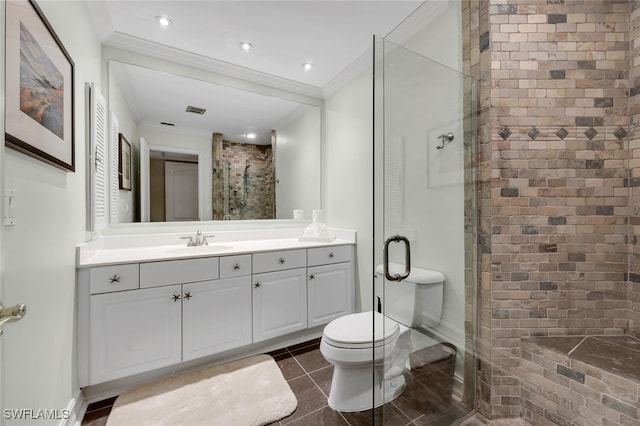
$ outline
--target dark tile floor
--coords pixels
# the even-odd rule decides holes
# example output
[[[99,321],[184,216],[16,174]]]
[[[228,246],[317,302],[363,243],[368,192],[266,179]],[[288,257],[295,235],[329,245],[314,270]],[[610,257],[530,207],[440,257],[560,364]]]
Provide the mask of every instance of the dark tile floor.
[[[298,400],[298,406],[293,414],[272,425],[321,426],[361,426],[375,424],[390,426],[412,425],[416,426],[439,424],[453,412],[459,412],[461,417],[467,410],[455,404],[451,399],[455,362],[455,354],[448,346],[438,345],[415,352],[411,356],[411,371],[406,373],[406,388],[402,395],[384,406],[374,410],[355,413],[344,413],[335,411],[328,406],[327,399],[330,389],[333,366],[326,361],[319,350],[320,338],[269,353],[274,358]],[[82,422],[82,426],[101,426],[105,425],[115,398],[106,400],[90,405]]]

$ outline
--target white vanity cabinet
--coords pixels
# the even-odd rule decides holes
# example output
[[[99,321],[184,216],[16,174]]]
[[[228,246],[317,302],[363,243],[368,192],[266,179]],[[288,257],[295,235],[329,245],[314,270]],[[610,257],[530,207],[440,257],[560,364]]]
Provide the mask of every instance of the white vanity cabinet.
[[[161,262],[140,263],[140,288],[168,285],[217,279],[219,275],[218,257],[212,257],[210,258],[187,259],[181,260],[173,260]]]
[[[252,343],[252,329],[251,276],[240,277],[185,284],[182,287],[182,322],[183,326],[182,357],[183,362]]]
[[[139,287],[139,269],[138,264],[126,264],[124,265],[118,265],[97,267],[89,269],[90,293],[93,294],[136,289]]]
[[[89,384],[95,384],[198,358],[252,343],[251,286],[250,268],[246,268],[246,256],[227,257],[224,262],[234,265],[242,262],[245,266],[241,272],[244,276],[219,279],[218,257],[100,267],[89,269],[89,287],[93,294],[100,290],[104,293],[90,295],[89,358]],[[120,283],[110,284],[114,277],[121,277]],[[118,291],[122,288],[134,288],[129,291]],[[234,275],[241,275],[237,268]]]
[[[92,295],[90,299],[90,321],[89,380],[91,384],[104,382],[181,362],[181,286],[172,286],[107,293]]]
[[[81,387],[90,386],[165,367],[173,367],[181,363],[237,350],[251,349],[251,345],[262,343],[272,345],[276,342],[286,342],[321,333],[321,326],[340,316],[353,312],[354,294],[353,263],[353,244],[312,247],[193,258],[149,261],[79,268],[78,342],[79,380]]]
[[[309,328],[325,324],[336,318],[352,313],[354,309],[354,298],[352,256],[353,251],[351,246],[338,246],[308,249],[307,289],[308,295],[308,317],[307,324]]]
[[[258,342],[307,328],[307,312],[306,267],[297,269],[259,274],[253,275],[253,320],[254,342]]]
[[[253,320],[254,342],[258,342],[307,328],[306,258],[306,249],[257,253],[253,255]]]

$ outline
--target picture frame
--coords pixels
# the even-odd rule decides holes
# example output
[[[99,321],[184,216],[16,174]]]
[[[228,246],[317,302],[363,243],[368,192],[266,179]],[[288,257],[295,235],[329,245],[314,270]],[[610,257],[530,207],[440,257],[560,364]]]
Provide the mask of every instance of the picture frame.
[[[6,0],[5,67],[6,84],[5,89],[5,145],[32,157],[68,171],[75,172],[74,99],[74,64],[69,54],[39,7],[34,0]]]
[[[124,190],[131,191],[131,146],[122,133],[118,133],[119,152],[118,169],[119,185],[119,189]]]

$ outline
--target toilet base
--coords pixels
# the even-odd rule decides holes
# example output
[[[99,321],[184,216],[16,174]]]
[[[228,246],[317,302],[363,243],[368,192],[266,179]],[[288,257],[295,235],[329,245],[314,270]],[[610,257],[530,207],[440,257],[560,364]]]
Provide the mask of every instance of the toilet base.
[[[405,388],[405,379],[403,373],[391,378],[383,379],[384,374],[382,365],[369,365],[353,367],[335,365],[328,402],[329,406],[336,411],[349,412],[365,411],[382,405],[391,401],[401,395]],[[375,374],[372,378],[373,371],[375,367]]]

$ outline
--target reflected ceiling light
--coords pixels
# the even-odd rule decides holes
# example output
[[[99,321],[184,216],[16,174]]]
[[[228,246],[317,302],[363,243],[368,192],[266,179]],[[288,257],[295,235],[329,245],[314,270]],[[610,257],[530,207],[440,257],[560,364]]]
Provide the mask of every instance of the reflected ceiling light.
[[[253,47],[252,43],[251,43],[248,41],[244,41],[240,43],[240,46],[242,50],[247,51],[251,50]]]
[[[309,62],[307,62],[303,64],[303,69],[306,71],[308,71],[312,69],[313,68],[313,64]]]
[[[160,25],[162,27],[167,27],[171,24],[171,20],[166,16],[158,16],[157,15],[156,20]]]
[[[255,139],[257,137],[256,133],[248,133],[247,135],[246,133],[246,138],[249,139]]]

